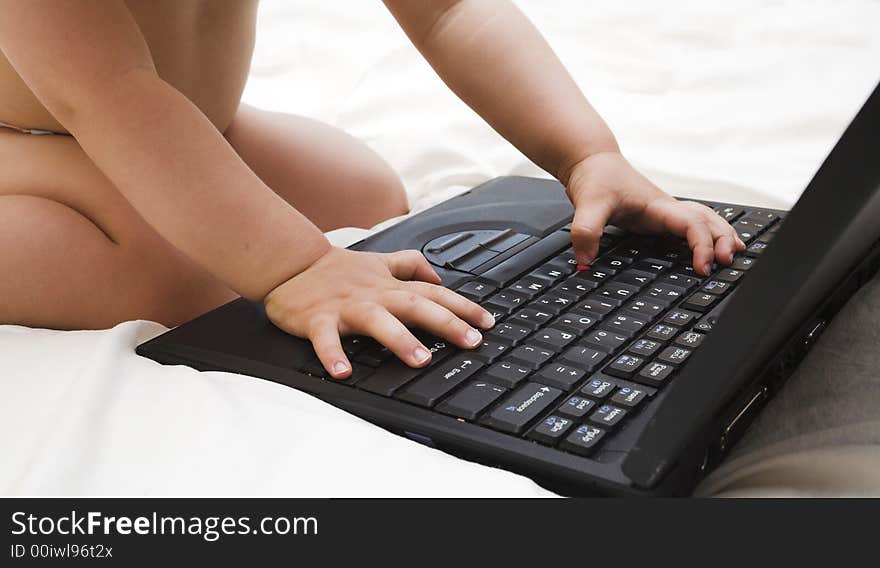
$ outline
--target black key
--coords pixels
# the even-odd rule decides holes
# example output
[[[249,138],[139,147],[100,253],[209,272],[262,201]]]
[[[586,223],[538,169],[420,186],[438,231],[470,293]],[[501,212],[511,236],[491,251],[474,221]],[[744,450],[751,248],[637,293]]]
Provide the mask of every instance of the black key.
[[[572,274],[576,269],[578,264],[572,252],[566,252],[548,261],[544,266],[546,268],[553,268],[557,270],[562,271],[565,276]]]
[[[678,334],[679,328],[663,324],[658,324],[653,327],[646,335],[647,338],[654,339],[663,342],[671,340]]]
[[[593,398],[602,399],[608,396],[617,386],[613,379],[609,377],[603,377],[599,376],[590,380],[580,389],[580,393]]]
[[[475,244],[473,248],[469,249],[446,261],[445,266],[451,268],[462,271],[469,272],[495,258],[498,254],[497,252],[485,249]]]
[[[529,273],[527,276],[542,279],[549,281],[551,285],[557,282],[568,275],[570,273],[559,267],[554,266],[551,264],[546,264]]]
[[[580,314],[573,312],[563,314],[553,321],[551,325],[559,329],[571,331],[580,336],[598,321],[597,317]]]
[[[516,245],[528,239],[528,235],[518,233],[510,229],[505,229],[489,236],[480,241],[479,245],[483,248],[497,252],[504,252]]]
[[[549,293],[540,297],[529,305],[530,308],[542,311],[550,312],[556,315],[571,308],[577,302],[577,298],[573,296],[565,294],[559,294]]]
[[[604,321],[603,327],[607,329],[631,338],[647,324],[647,321],[632,316],[619,314]]]
[[[525,344],[514,349],[506,360],[513,361],[534,369],[538,368],[555,355],[556,353],[540,346]]]
[[[549,386],[555,387],[567,392],[571,390],[574,385],[585,376],[586,372],[584,370],[557,363],[553,363],[544,367],[534,379]]]
[[[538,330],[531,338],[529,342],[539,346],[544,347],[553,352],[559,352],[578,337],[574,333],[550,327]]]
[[[700,282],[698,278],[678,273],[671,273],[662,277],[658,282],[660,284],[667,284],[679,287],[687,291],[691,289]]]
[[[315,356],[310,355],[304,364],[300,371],[314,377],[322,378],[324,377],[328,377],[329,375],[320,360]]]
[[[720,280],[710,280],[703,286],[702,291],[718,295],[723,295],[730,290],[732,286],[729,282],[725,282]]]
[[[628,351],[632,353],[646,357],[653,355],[656,352],[662,347],[662,343],[660,342],[648,339],[639,339],[629,346]]]
[[[581,280],[594,283],[598,286],[609,280],[614,274],[614,270],[601,270],[591,269],[589,270],[580,270],[571,276],[571,280]]]
[[[621,303],[629,298],[640,290],[636,287],[614,281],[612,281],[595,293],[607,301],[611,302],[616,301]]]
[[[349,377],[342,379],[333,379],[342,384],[355,384],[375,373],[376,369],[362,364],[352,363],[352,372]]]
[[[654,361],[644,366],[637,376],[635,376],[633,380],[654,386],[658,386],[662,385],[674,370],[673,366],[668,364]]]
[[[753,210],[748,213],[747,218],[752,219],[759,220],[764,223],[769,224],[773,223],[780,218],[776,214],[769,211],[763,210]]]
[[[606,404],[601,406],[591,415],[589,419],[592,423],[609,428],[613,427],[623,419],[628,412],[622,408],[615,406]]]
[[[565,231],[557,231],[538,241],[486,271],[482,273],[481,278],[497,285],[503,286],[525,271],[530,269],[557,252],[571,245],[571,235]]]
[[[562,393],[560,390],[537,383],[529,382],[506,396],[496,408],[483,419],[483,423],[488,426],[506,432],[518,434],[534,419],[546,411]]]
[[[464,354],[447,359],[419,378],[413,381],[397,392],[395,397],[421,406],[432,407],[444,396],[473,375],[482,368],[483,364]]]
[[[501,323],[495,325],[485,336],[490,340],[503,342],[512,345],[516,345],[532,333],[532,329],[512,323]]]
[[[719,298],[719,296],[703,292],[696,292],[682,303],[682,307],[689,310],[699,311],[701,312],[708,311],[715,303]]]
[[[605,433],[603,429],[590,425],[581,425],[559,444],[561,449],[584,456],[588,456],[595,450]]]
[[[593,399],[577,396],[571,396],[555,411],[558,413],[570,417],[579,421],[595,408],[596,403]]]
[[[666,284],[657,284],[646,289],[643,296],[658,302],[663,303],[667,306],[679,300],[686,291],[682,288]]]
[[[544,311],[526,308],[518,311],[512,315],[508,323],[514,323],[528,327],[534,330],[540,327],[552,318],[553,314]]]
[[[744,213],[743,209],[735,207],[719,207],[715,209],[716,214],[717,213],[729,223],[735,221],[738,217]]]
[[[594,315],[597,319],[601,319],[616,308],[616,305],[600,299],[591,297],[578,303],[575,308],[575,311],[579,312],[583,312],[589,315]]]
[[[643,272],[631,269],[625,271],[618,276],[614,278],[614,282],[618,282],[639,288],[646,286],[656,278],[656,274],[654,273]]]
[[[667,348],[659,355],[657,360],[662,363],[667,363],[673,365],[680,365],[685,362],[692,352],[691,350],[676,346],[671,346]]]
[[[388,348],[381,345],[374,345],[376,346],[369,347],[359,352],[354,358],[354,362],[359,363],[373,367],[378,367],[385,361],[393,357],[394,355]]]
[[[630,387],[622,387],[611,397],[610,402],[618,406],[632,409],[638,406],[641,401],[645,399],[647,395],[646,391],[642,389]]]
[[[647,298],[636,298],[624,306],[624,310],[634,315],[639,319],[649,322],[656,318],[664,312],[666,308],[663,304]]]
[[[573,424],[572,419],[551,415],[540,422],[530,431],[527,437],[544,444],[554,446],[570,429]]]
[[[718,280],[726,282],[734,283],[738,281],[744,273],[742,270],[730,269],[724,269],[714,276]]]
[[[508,290],[503,290],[491,296],[487,301],[491,304],[506,309],[508,313],[525,305],[529,299],[526,295]]]
[[[518,385],[534,371],[532,369],[515,363],[510,361],[501,361],[489,367],[483,376],[484,379],[508,388],[512,388]]]
[[[599,287],[599,283],[591,281],[573,278],[569,278],[551,289],[551,293],[565,294],[580,299],[593,290]]]
[[[499,321],[508,315],[512,310],[498,306],[496,306],[487,302],[480,305],[490,313],[496,321]]]
[[[631,263],[631,259],[624,257],[613,255],[606,255],[595,262],[590,266],[594,269],[619,272],[625,269],[625,267]]]
[[[614,351],[627,341],[627,337],[610,331],[601,330],[592,330],[585,335],[583,342],[589,346],[610,353]]]
[[[458,293],[463,295],[476,302],[481,302],[495,292],[496,287],[490,284],[477,280],[473,280],[466,283],[457,289]]]
[[[674,326],[685,327],[691,323],[694,319],[698,317],[698,314],[680,309],[676,309],[669,312],[662,321],[662,323]]]
[[[705,338],[705,334],[691,331],[683,333],[676,338],[675,344],[691,349],[698,348]]]
[[[729,268],[742,271],[747,271],[752,268],[756,261],[754,258],[747,257],[743,256],[739,256],[734,259],[734,261]]]
[[[757,237],[757,235],[767,226],[762,223],[751,221],[745,218],[743,218],[734,223],[733,227],[742,241],[747,244],[748,244]]]
[[[358,384],[359,388],[384,396],[389,397],[398,389],[417,377],[425,370],[421,368],[411,368],[399,360],[395,359],[384,365],[381,371],[372,375]]]
[[[435,407],[437,411],[468,420],[475,420],[478,415],[508,390],[491,383],[478,380],[466,385],[460,390]]]
[[[534,298],[538,295],[544,292],[550,287],[551,283],[544,279],[536,278],[531,276],[527,276],[510,285],[508,289],[514,292],[520,293],[530,299]]]
[[[467,356],[485,363],[491,363],[505,353],[511,346],[506,343],[497,341],[493,341],[485,338],[480,346],[467,352]]]
[[[672,264],[665,261],[661,261],[658,259],[646,259],[632,264],[632,268],[639,271],[657,274],[664,272]]]
[[[633,355],[626,354],[618,356],[610,365],[605,367],[604,372],[611,375],[627,379],[631,378],[645,362],[644,358]]]
[[[771,230],[767,232],[766,232],[758,238],[758,242],[765,243],[770,243],[776,234]]]
[[[758,240],[749,245],[745,252],[746,255],[757,257],[764,253],[768,246],[768,243]]]
[[[570,348],[563,353],[560,359],[561,360],[579,369],[583,369],[588,372],[590,372],[598,367],[607,356],[607,354],[587,346],[576,345]]]

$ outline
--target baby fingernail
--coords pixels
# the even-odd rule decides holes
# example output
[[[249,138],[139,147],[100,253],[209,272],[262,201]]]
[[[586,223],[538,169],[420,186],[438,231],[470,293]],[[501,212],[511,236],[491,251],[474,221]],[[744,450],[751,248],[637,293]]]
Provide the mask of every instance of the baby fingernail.
[[[490,313],[485,313],[481,320],[482,327],[489,329],[495,326],[495,319]]]
[[[416,363],[419,364],[426,362],[431,356],[430,352],[425,348],[420,346],[415,349],[413,353],[413,357]]]
[[[341,361],[339,361],[334,364],[333,371],[335,375],[340,375],[345,373],[348,369],[348,365]]]
[[[471,346],[475,346],[482,341],[482,337],[480,333],[473,329],[469,329],[465,335],[465,340],[467,344]]]

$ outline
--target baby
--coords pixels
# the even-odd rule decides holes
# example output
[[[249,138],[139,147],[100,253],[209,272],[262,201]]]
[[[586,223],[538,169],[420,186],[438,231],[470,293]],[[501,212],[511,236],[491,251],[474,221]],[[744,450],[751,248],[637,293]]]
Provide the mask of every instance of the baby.
[[[348,377],[352,367],[341,346],[340,334],[371,335],[410,366],[428,365],[431,354],[406,327],[419,327],[467,349],[481,343],[480,331],[495,325],[489,312],[444,287],[424,256],[414,250],[382,255],[332,247],[322,233],[341,226],[367,227],[408,210],[402,182],[381,158],[347,134],[305,117],[269,113],[240,104],[254,43],[256,0],[0,0],[0,298],[0,323],[69,329],[106,327],[137,317],[176,325],[239,296],[265,302],[267,316],[282,330],[310,339],[322,363],[334,378]],[[688,239],[696,272],[707,275],[714,260],[727,264],[744,245],[726,222],[703,205],[675,200],[634,170],[621,154],[614,137],[531,23],[507,0],[385,0],[387,6],[411,40],[451,89],[519,150],[563,183],[576,210],[571,233],[577,261],[588,265],[597,254],[599,238],[607,222],[638,232],[670,232]]]

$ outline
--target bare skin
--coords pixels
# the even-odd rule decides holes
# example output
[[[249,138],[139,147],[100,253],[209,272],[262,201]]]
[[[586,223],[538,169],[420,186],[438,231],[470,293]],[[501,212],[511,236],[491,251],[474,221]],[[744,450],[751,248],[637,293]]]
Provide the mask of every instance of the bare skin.
[[[253,46],[256,3],[239,0],[0,0],[0,121],[23,128],[51,130],[71,136],[34,136],[0,128],[0,264],[0,322],[69,329],[106,327],[127,319],[148,318],[173,326],[239,295],[265,302],[270,319],[283,330],[311,339],[324,366],[337,378],[350,374],[350,364],[341,348],[339,334],[362,333],[375,337],[411,366],[427,365],[431,356],[403,324],[425,328],[461,346],[474,347],[493,322],[484,309],[444,289],[425,258],[413,251],[384,255],[352,252],[331,247],[321,231],[346,225],[367,226],[407,211],[401,181],[375,153],[342,132],[307,119],[266,113],[239,105]],[[416,46],[450,87],[507,139],[565,184],[576,210],[572,233],[577,258],[587,264],[595,256],[599,237],[607,221],[640,231],[669,231],[688,238],[699,273],[715,258],[726,264],[741,245],[732,230],[705,207],[675,201],[635,171],[621,155],[615,139],[535,29],[512,4],[501,0],[430,1],[386,0],[386,4]]]

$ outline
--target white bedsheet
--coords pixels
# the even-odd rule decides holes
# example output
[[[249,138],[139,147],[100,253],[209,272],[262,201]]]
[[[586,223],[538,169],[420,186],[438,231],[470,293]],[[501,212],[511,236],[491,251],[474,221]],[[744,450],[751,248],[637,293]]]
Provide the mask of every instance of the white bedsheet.
[[[290,388],[233,374],[199,373],[184,367],[164,367],[134,355],[133,346],[165,329],[150,322],[129,322],[102,332],[59,332],[0,325],[0,494],[263,495],[549,495],[529,480],[509,473],[462,461],[395,436]],[[626,154],[652,179],[676,194],[786,207],[792,204],[880,75],[879,2],[875,0],[775,2],[533,1],[519,3],[544,33],[616,133]],[[310,115],[346,129],[378,150],[402,176],[416,208],[425,207],[496,175],[542,173],[460,103],[431,72],[378,1],[273,0],[261,7],[259,39],[245,101],[266,108]],[[354,232],[342,230],[333,237],[342,245]]]

